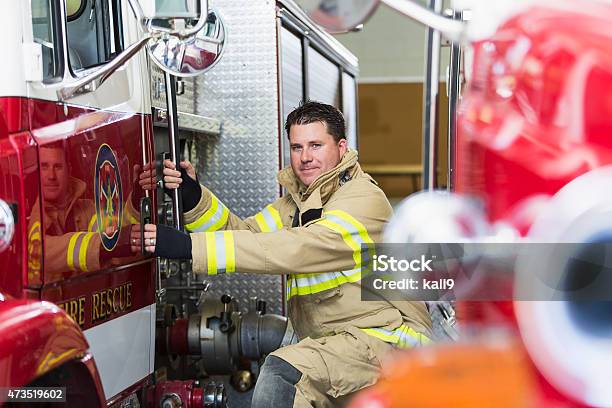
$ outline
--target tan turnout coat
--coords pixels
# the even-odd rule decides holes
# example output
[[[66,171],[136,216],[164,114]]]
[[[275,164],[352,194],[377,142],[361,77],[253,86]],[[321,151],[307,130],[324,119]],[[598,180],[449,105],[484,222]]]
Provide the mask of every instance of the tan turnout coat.
[[[356,151],[348,151],[335,168],[321,175],[307,188],[299,181],[290,167],[279,172],[278,181],[289,193],[266,207],[259,213],[244,220],[231,213],[214,194],[203,186],[201,200],[194,209],[185,214],[185,222],[192,238],[193,269],[197,273],[213,274],[237,272],[288,275],[287,285],[288,315],[301,341],[315,341],[315,345],[325,345],[325,339],[341,334],[350,336],[341,340],[339,348],[350,347],[353,340],[368,343],[369,359],[380,359],[379,353],[389,349],[388,344],[398,345],[397,336],[378,336],[379,331],[391,334],[402,326],[410,335],[414,345],[427,342],[432,323],[423,302],[361,301],[360,282],[361,244],[380,242],[384,227],[393,212],[385,195],[368,174],[364,173],[358,164]],[[344,387],[336,381],[326,392],[336,398],[371,384],[376,380],[372,375],[359,379],[359,373],[352,372],[354,381],[348,381],[348,387]],[[287,348],[274,353],[304,371],[308,362],[299,363],[305,350]],[[337,350],[331,354],[343,361]],[[340,364],[339,370],[351,369]],[[356,351],[348,349],[346,356]],[[299,221],[293,220],[297,214]]]

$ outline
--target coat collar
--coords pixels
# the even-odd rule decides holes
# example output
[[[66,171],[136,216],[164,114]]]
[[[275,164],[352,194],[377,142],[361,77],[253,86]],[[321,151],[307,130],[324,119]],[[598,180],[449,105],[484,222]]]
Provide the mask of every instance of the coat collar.
[[[351,179],[363,173],[358,163],[358,156],[357,152],[353,150],[349,150],[344,155],[338,165],[332,169],[322,174],[313,181],[310,186],[306,187],[297,177],[290,166],[285,168],[279,172],[277,178],[279,182],[291,195],[294,201],[300,209],[301,213],[313,208],[322,208],[323,206],[331,196],[340,186],[340,178],[346,171]]]

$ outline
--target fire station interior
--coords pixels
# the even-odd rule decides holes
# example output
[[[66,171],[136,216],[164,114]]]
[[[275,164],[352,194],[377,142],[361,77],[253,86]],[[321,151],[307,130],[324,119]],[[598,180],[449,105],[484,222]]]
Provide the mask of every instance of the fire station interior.
[[[21,53],[0,86],[0,337],[0,406],[215,407],[249,407],[268,354],[302,342],[289,318],[289,274],[194,272],[194,260],[157,257],[146,252],[145,224],[156,224],[189,233],[181,189],[168,188],[163,177],[165,163],[187,161],[194,166],[198,182],[213,192],[212,202],[245,219],[290,193],[279,185],[276,174],[293,163],[285,125],[288,114],[309,100],[331,105],[343,114],[348,149],[358,153],[359,164],[388,199],[393,211],[375,243],[356,245],[364,278],[347,284],[360,286],[361,301],[413,302],[422,304],[431,323],[424,341],[410,347],[400,346],[401,336],[383,338],[394,351],[377,363],[377,378],[349,394],[310,400],[312,407],[611,407],[612,327],[612,142],[612,4],[607,0],[184,0],[33,0],[0,7],[0,34],[15,32],[0,49]],[[434,267],[377,270],[385,259],[412,259]],[[198,226],[220,223],[212,215]],[[415,278],[424,286],[414,291]]]

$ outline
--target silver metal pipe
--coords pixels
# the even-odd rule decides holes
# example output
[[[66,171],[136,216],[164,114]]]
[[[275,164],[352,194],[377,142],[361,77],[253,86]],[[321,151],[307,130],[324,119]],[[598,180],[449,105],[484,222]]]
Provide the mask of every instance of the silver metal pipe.
[[[441,33],[443,36],[451,41],[460,43],[466,41],[465,35],[466,31],[466,25],[461,22],[446,18],[440,15],[442,8],[431,9],[425,8],[414,1],[406,0],[380,0],[389,7],[406,16],[413,19],[418,22]],[[431,4],[430,0],[427,4]]]
[[[462,53],[461,44],[452,42],[451,45],[449,71],[447,87],[448,87],[448,126],[447,145],[448,149],[447,174],[447,188],[450,192],[454,187],[455,167],[455,156],[457,128],[457,107],[460,97],[461,73],[461,57]],[[454,11],[452,19],[462,21],[462,11]]]
[[[437,112],[439,84],[440,32],[433,28],[429,28],[427,34],[425,49],[426,59],[424,89],[423,90],[423,190],[433,190],[436,186],[436,163],[437,159],[436,155],[437,145]],[[442,9],[442,0],[429,0],[428,4],[431,10],[427,12],[431,14],[439,14]]]
[[[179,170],[180,162],[180,156],[177,131],[178,133],[178,118],[176,102],[176,80],[170,73],[166,72],[165,73],[167,107],[169,145],[172,163],[173,161]],[[172,196],[174,213],[175,227],[180,230],[182,229],[181,215],[182,209],[180,192],[178,188],[173,190]]]

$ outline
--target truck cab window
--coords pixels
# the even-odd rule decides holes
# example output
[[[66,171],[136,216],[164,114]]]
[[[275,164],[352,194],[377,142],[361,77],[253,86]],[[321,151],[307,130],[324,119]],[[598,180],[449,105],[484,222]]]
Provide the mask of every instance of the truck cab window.
[[[106,63],[123,50],[123,42],[120,0],[67,0],[66,5],[66,25],[69,61],[73,73],[85,69],[97,66]]]
[[[63,73],[62,66],[58,44],[60,44],[58,27],[57,10],[55,0],[32,0],[32,16],[33,38],[34,42],[41,45],[42,50],[43,70],[43,82],[48,83],[61,78]]]

